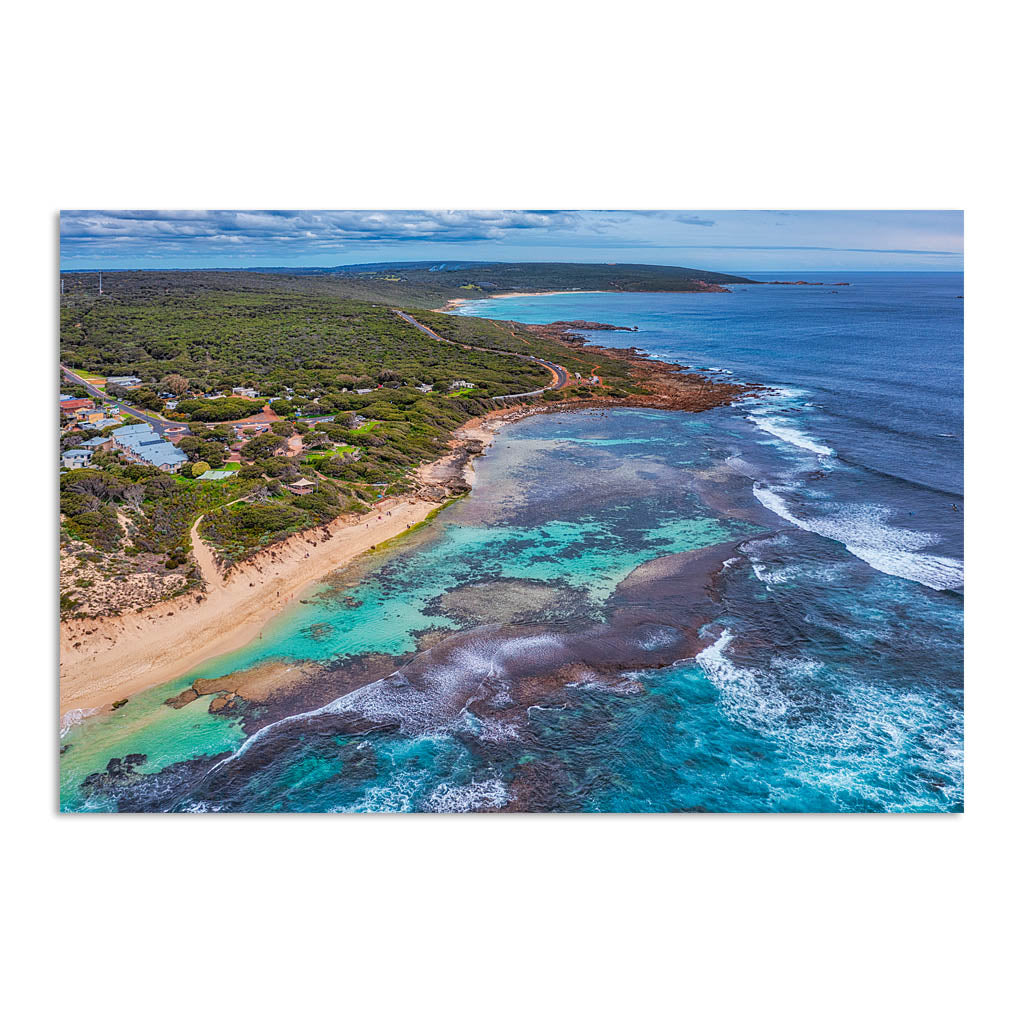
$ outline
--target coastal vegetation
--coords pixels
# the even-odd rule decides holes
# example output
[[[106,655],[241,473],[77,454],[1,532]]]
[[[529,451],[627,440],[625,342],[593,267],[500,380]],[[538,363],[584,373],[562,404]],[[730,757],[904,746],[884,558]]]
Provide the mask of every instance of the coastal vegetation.
[[[239,271],[187,271],[105,272],[104,294],[146,299],[172,295],[181,290],[196,293],[238,292],[297,293],[396,305],[405,308],[431,308],[452,299],[472,299],[513,291],[649,291],[682,292],[720,290],[732,284],[752,283],[745,278],[698,269],[634,264],[496,263],[458,261],[441,263],[429,262],[380,263],[330,268],[286,268]],[[96,273],[64,273],[65,295],[96,290]]]

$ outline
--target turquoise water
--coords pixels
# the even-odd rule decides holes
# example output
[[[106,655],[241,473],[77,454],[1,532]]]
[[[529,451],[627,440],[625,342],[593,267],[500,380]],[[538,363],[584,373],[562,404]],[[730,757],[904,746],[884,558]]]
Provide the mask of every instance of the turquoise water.
[[[414,534],[330,578],[265,629],[257,642],[70,729],[63,739],[61,804],[66,810],[437,811],[490,810],[626,811],[950,811],[963,807],[962,552],[957,428],[959,319],[949,314],[953,282],[859,282],[841,297],[792,289],[728,296],[579,296],[516,300],[487,307],[490,313],[542,320],[586,318],[642,326],[622,343],[653,341],[679,359],[704,344],[719,372],[778,384],[776,393],[699,416],[639,409],[536,416],[503,431],[478,465],[475,490]],[[274,708],[210,714],[208,696],[175,711],[161,703],[195,678],[225,675],[269,662],[294,662],[312,670],[309,686]],[[913,353],[925,388],[943,396],[924,420],[914,376],[893,382],[891,339],[902,339]],[[715,547],[718,574],[668,557]],[[838,349],[833,367],[821,367],[824,336]],[[866,407],[862,395],[874,377],[880,398]],[[776,361],[762,319],[776,324]]]

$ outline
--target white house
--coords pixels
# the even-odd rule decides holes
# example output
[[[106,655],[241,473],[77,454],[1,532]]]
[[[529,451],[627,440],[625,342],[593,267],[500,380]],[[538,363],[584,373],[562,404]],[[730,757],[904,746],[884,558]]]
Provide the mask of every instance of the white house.
[[[61,457],[64,467],[70,469],[75,469],[88,467],[91,463],[92,453],[87,449],[76,448],[64,452]]]

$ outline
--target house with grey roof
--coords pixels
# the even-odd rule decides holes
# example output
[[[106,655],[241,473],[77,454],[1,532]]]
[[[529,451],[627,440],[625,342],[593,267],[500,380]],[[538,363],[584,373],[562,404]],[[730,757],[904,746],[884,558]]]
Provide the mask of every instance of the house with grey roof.
[[[88,467],[91,464],[92,452],[88,450],[80,448],[71,449],[62,453],[61,459],[64,467],[70,469],[75,469]]]
[[[152,432],[152,428],[149,424],[143,423],[139,423],[121,427],[113,432],[112,436],[119,440],[136,434]]]
[[[168,442],[144,423],[140,429],[133,427],[126,427],[113,431],[114,443],[133,461],[146,463],[165,471],[175,470],[188,460],[184,452]]]
[[[94,451],[99,450],[106,450],[113,446],[113,439],[110,437],[99,436],[81,442],[79,446],[82,449],[86,449]]]

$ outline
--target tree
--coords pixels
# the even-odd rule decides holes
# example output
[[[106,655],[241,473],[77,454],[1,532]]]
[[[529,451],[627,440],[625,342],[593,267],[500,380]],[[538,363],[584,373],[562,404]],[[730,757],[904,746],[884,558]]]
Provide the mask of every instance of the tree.
[[[199,461],[192,464],[191,471],[193,477],[198,477],[211,469],[208,463],[203,461]]]
[[[188,390],[189,382],[183,375],[176,373],[171,373],[163,381],[168,391],[180,396]]]

